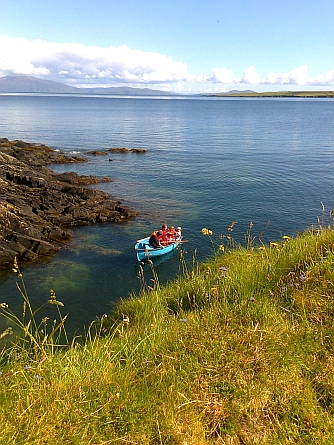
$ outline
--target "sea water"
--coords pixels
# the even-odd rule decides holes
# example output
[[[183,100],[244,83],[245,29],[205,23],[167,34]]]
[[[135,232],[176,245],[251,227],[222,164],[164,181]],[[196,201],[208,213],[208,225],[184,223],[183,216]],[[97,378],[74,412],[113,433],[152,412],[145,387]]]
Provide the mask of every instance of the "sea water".
[[[329,223],[328,213],[334,206],[334,101],[330,99],[245,99],[138,97],[18,96],[0,96],[0,137],[42,143],[63,151],[87,156],[89,162],[80,164],[51,166],[55,172],[75,171],[80,174],[111,177],[113,182],[95,185],[140,212],[135,220],[121,224],[101,224],[72,230],[73,241],[50,259],[30,265],[21,264],[28,294],[36,308],[48,299],[51,288],[65,305],[64,310],[69,313],[68,326],[73,330],[89,324],[95,317],[109,312],[113,302],[139,291],[140,285],[134,247],[136,239],[144,237],[163,224],[182,226],[185,240],[184,256],[190,263],[194,259],[203,260],[213,253],[211,241],[200,233],[205,226],[213,231],[213,240],[219,245],[218,234],[228,234],[241,244],[252,222],[251,235],[266,241],[279,240],[284,235],[293,235],[319,222]],[[15,284],[17,280],[10,268],[1,268],[0,273],[0,299],[18,310],[21,299]],[[154,266],[160,281],[165,283],[180,272],[180,258],[178,254],[155,261]],[[105,151],[112,147],[145,148],[146,154],[119,153],[97,156],[87,155],[90,150]],[[150,265],[143,267],[150,285]],[[231,233],[228,228],[232,222],[236,222]]]

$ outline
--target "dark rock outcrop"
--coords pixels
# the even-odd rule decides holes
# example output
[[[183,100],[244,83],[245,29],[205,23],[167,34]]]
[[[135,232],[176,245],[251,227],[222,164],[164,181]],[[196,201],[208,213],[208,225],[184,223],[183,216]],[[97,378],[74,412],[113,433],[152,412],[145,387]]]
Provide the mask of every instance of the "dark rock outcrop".
[[[146,153],[146,150],[141,148],[134,148],[130,149],[126,148],[110,148],[109,150],[110,152],[125,153],[132,153],[141,154]]]
[[[110,181],[110,178],[98,178],[90,176],[81,176],[73,172],[58,174],[52,172],[46,165],[58,163],[86,162],[86,158],[67,156],[44,145],[33,144],[20,141],[13,141],[3,138],[0,142],[0,265],[11,262],[14,258],[31,261],[41,256],[51,254],[60,248],[62,243],[70,241],[70,235],[66,228],[102,222],[121,222],[135,217],[135,211],[121,205],[120,201],[111,198],[109,194],[84,186],[103,181]]]
[[[89,151],[88,150],[87,155],[95,156],[99,156],[106,155],[109,153],[106,151],[105,151],[91,150],[93,151]]]

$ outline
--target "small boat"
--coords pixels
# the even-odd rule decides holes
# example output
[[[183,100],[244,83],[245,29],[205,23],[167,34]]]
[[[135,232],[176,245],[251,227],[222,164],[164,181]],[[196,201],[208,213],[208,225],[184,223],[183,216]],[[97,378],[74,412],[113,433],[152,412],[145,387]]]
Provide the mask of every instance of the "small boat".
[[[181,243],[181,238],[177,239],[177,240],[159,248],[153,248],[149,243],[150,236],[137,241],[135,245],[135,249],[138,261],[140,261],[163,255],[176,249]]]

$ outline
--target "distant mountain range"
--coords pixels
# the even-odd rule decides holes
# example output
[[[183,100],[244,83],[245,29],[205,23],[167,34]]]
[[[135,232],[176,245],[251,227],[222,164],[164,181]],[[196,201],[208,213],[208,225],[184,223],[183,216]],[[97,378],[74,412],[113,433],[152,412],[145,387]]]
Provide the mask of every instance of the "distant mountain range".
[[[101,95],[125,95],[138,96],[142,95],[149,96],[164,95],[168,96],[173,95],[173,93],[164,91],[154,90],[147,88],[117,87],[103,88],[99,87],[89,88],[82,88],[72,87],[62,83],[36,78],[31,76],[19,75],[17,76],[8,76],[0,77],[0,94],[9,93],[20,93],[31,94],[35,93],[52,94],[78,94]]]
[[[0,94],[67,94],[102,95],[137,96],[186,96],[183,94],[163,91],[146,88],[120,87],[116,87],[104,88],[100,87],[86,88],[80,88],[74,87],[58,82],[36,78],[31,76],[21,75],[9,76],[0,77]],[[233,90],[223,93],[206,93],[187,95],[194,97],[300,97],[305,97],[334,98],[334,91],[291,91],[263,92],[259,93],[251,90]]]

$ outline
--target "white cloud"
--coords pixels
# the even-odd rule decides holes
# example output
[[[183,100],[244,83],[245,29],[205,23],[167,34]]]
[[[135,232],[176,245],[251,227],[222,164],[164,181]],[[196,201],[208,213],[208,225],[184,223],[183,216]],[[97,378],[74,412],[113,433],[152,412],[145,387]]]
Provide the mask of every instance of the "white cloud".
[[[334,85],[334,70],[331,70],[324,74],[325,75],[321,74],[317,75],[316,77],[311,79],[311,83],[314,85],[325,85],[323,86],[330,85]]]
[[[214,90],[223,91],[229,88],[247,85],[262,88],[266,85],[274,86],[277,90],[283,85],[314,87],[319,86],[324,87],[334,85],[334,69],[310,78],[308,74],[308,64],[292,69],[288,73],[279,72],[270,72],[263,77],[257,73],[254,66],[247,67],[240,78],[236,77],[231,69],[227,67],[217,67],[212,69],[211,76],[203,72],[196,76],[189,73],[186,63],[176,62],[169,56],[157,53],[134,50],[126,46],[103,48],[99,47],[68,43],[62,44],[40,40],[30,41],[26,39],[8,37],[0,35],[0,75],[23,74],[32,75],[77,86],[109,86],[127,84],[134,86],[140,86],[147,85],[161,89],[179,91],[210,91],[214,83]]]
[[[276,73],[270,72],[266,77],[266,78],[261,80],[261,83],[267,85],[297,85],[302,86],[310,83],[310,80],[308,76],[308,68],[307,64],[292,70],[288,73],[280,73],[282,72]]]
[[[260,83],[261,83],[262,80],[260,75],[255,72],[255,70],[254,66],[252,66],[244,70],[244,73],[242,78],[239,83],[243,83],[252,85],[256,85]]]
[[[298,85],[305,85],[308,81],[309,80],[308,75],[308,67],[309,66],[305,65],[298,68],[294,69],[290,71],[291,81],[291,83],[295,83],[294,82]]]
[[[180,62],[174,62],[170,57],[156,53],[133,50],[126,46],[102,48],[77,44],[59,44],[40,40],[30,41],[23,39],[14,39],[4,36],[0,36],[0,75],[17,74],[25,74],[46,76],[55,80],[63,79],[72,84],[80,84],[84,78],[86,84],[91,79],[94,83],[105,84],[136,82],[141,83],[158,83],[184,81],[189,82],[196,78],[188,73],[187,64]]]
[[[5,74],[10,73],[17,74],[46,75],[50,74],[48,68],[34,63],[34,52],[39,50],[40,44],[39,40],[36,43],[36,47],[35,51],[32,51],[31,42],[24,39],[12,39],[6,36],[0,36],[0,73]]]
[[[226,84],[229,84],[233,82],[233,70],[225,67],[223,68],[215,68],[211,71],[213,71],[213,75],[210,81],[215,82]]]
[[[316,86],[332,86],[334,83],[334,70],[330,70],[324,75],[320,74],[313,78],[308,75],[308,66],[306,63],[305,65],[295,68],[286,73],[277,72],[277,73],[269,72],[265,78],[261,78],[261,76],[255,72],[254,65],[245,70],[242,79],[237,82],[241,84],[258,85],[273,85],[280,86],[284,85],[313,87]]]

